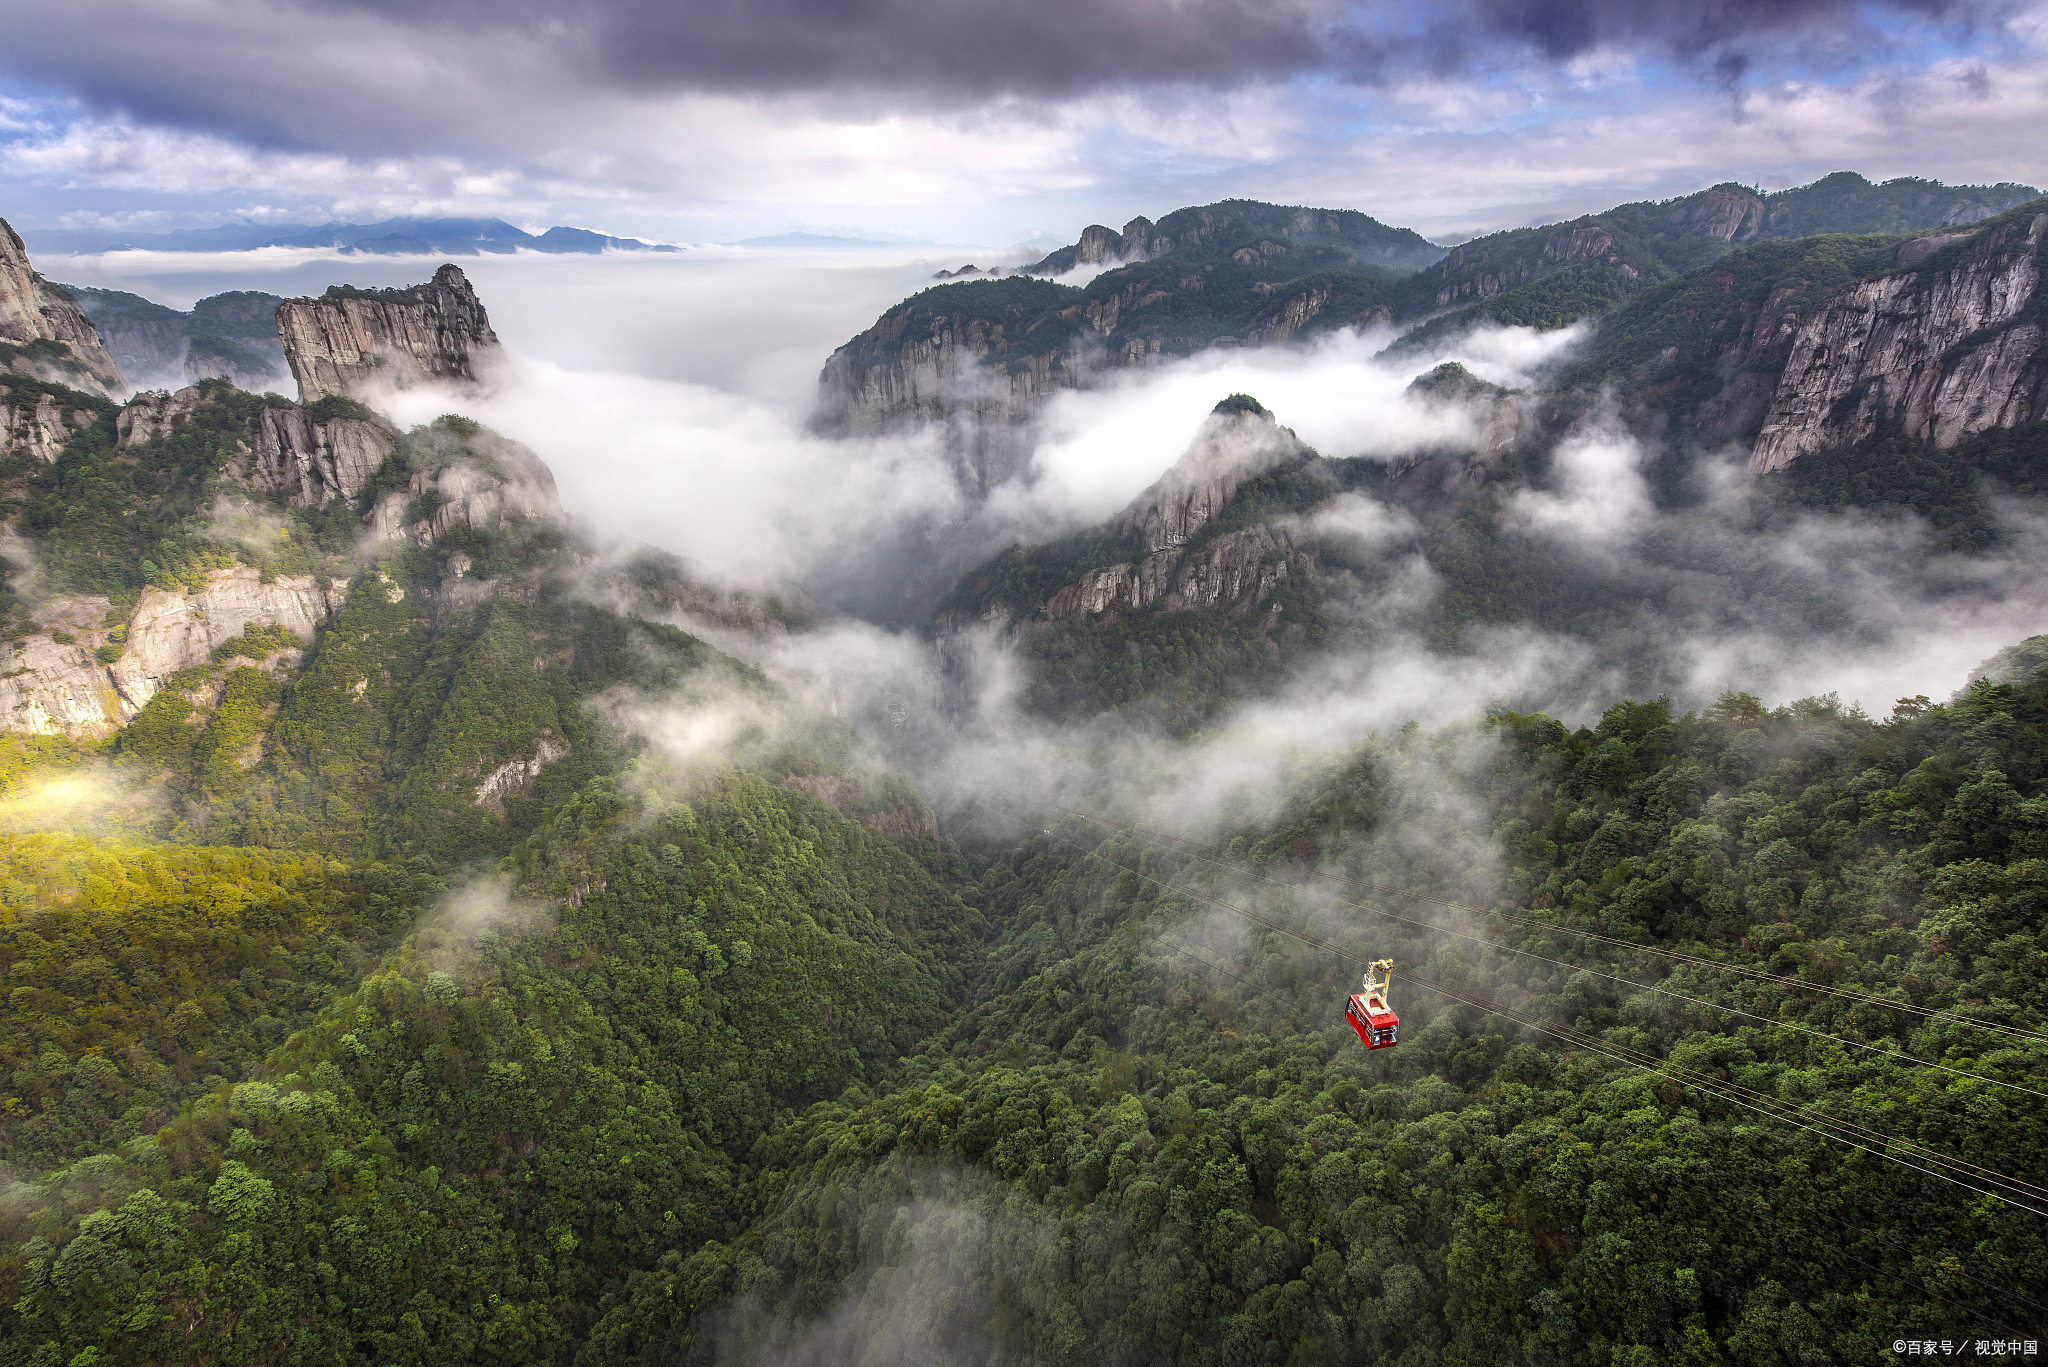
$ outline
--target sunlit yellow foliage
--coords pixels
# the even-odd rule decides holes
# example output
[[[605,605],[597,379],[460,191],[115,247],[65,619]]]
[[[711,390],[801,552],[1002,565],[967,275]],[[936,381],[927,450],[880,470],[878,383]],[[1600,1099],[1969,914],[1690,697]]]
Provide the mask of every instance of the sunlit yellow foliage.
[[[327,861],[300,853],[225,847],[148,846],[97,841],[86,837],[44,832],[0,836],[0,924],[55,909],[125,912],[149,906],[171,911],[204,910],[210,920],[219,921],[235,917],[243,907],[282,897],[288,883],[323,872]]]

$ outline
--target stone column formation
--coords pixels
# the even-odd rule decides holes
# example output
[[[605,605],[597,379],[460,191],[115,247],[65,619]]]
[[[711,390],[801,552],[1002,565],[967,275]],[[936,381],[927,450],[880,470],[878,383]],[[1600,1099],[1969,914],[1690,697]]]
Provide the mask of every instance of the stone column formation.
[[[501,350],[484,308],[460,268],[446,263],[427,284],[414,287],[408,301],[364,295],[290,299],[279,304],[276,316],[280,337],[303,404],[331,396],[365,399],[384,391],[438,382],[478,382],[480,364],[486,366]]]

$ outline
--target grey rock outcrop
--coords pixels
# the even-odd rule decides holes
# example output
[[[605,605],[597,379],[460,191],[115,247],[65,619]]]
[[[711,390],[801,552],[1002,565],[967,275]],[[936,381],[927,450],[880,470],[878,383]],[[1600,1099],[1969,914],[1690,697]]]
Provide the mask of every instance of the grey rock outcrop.
[[[1140,216],[1131,220],[1120,233],[1104,225],[1094,224],[1084,229],[1075,245],[1059,249],[1025,269],[1027,273],[1044,276],[1059,275],[1083,266],[1123,264],[1153,259],[1172,250],[1174,243],[1172,237],[1160,234],[1156,225],[1148,218]]]
[[[265,584],[257,568],[242,566],[211,572],[203,590],[194,594],[151,588],[143,592],[130,618],[124,652],[105,672],[119,700],[119,720],[128,721],[159,691],[166,676],[210,660],[212,650],[243,634],[245,626],[282,627],[310,646],[319,625],[340,609],[346,586],[305,576],[280,576]],[[297,651],[271,659],[274,667],[296,663]]]
[[[33,270],[21,239],[4,220],[0,220],[0,367],[111,396],[127,388],[121,370],[74,299]]]
[[[472,805],[484,807],[500,817],[504,817],[505,801],[510,796],[531,796],[538,778],[547,767],[572,753],[568,742],[544,731],[534,742],[534,752],[531,757],[516,758],[494,769],[475,787]]]
[[[287,299],[276,307],[276,321],[286,360],[299,387],[301,402],[310,403],[332,394],[359,399],[430,383],[477,383],[500,352],[484,308],[461,270],[450,263],[439,268],[431,281],[395,298],[399,291],[336,293],[320,298]]]
[[[323,507],[334,498],[355,499],[400,444],[396,428],[374,416],[334,416],[323,421],[307,408],[274,404],[260,408],[223,473],[259,496],[283,496],[292,507]],[[169,436],[201,408],[216,401],[216,391],[200,384],[173,392],[149,391],[138,395],[122,408],[116,419],[119,446],[129,448]]]
[[[204,587],[194,594],[150,588],[143,592],[127,622],[124,652],[110,665],[99,663],[94,651],[110,639],[105,598],[72,596],[53,599],[36,609],[35,620],[45,630],[0,650],[0,730],[92,740],[106,738],[135,717],[172,673],[210,662],[214,648],[241,634],[248,624],[283,627],[309,644],[319,624],[339,609],[346,586],[305,576],[281,576],[265,584],[254,567],[211,571]],[[284,670],[297,662],[301,651],[288,649],[270,657],[266,667]]]
[[[90,426],[97,416],[89,409],[70,408],[48,393],[14,395],[5,384],[0,384],[0,456],[33,458],[44,463],[54,463],[62,449],[76,432]]]
[[[1113,518],[1109,528],[1137,543],[1146,554],[1139,560],[1094,569],[1054,593],[1042,611],[1044,620],[1160,606],[1167,610],[1218,607],[1242,611],[1261,605],[1289,575],[1314,574],[1318,558],[1313,537],[1298,529],[1266,523],[1203,538],[1199,534],[1227,508],[1245,481],[1307,452],[1305,447],[1266,410],[1240,396],[1227,401],[1209,416],[1189,449],[1164,476]]]
[[[112,689],[107,676],[86,645],[61,643],[46,635],[32,635],[0,651],[0,729],[36,735],[63,735],[84,741],[108,737],[124,723],[120,701]]]
[[[2022,210],[1993,222],[1963,243],[1935,250],[1897,271],[1850,285],[1799,325],[1752,451],[1749,469],[1758,473],[1782,470],[1807,454],[1846,448],[1893,422],[1905,436],[1946,448],[1975,432],[2048,418],[2048,360],[2042,356],[2045,326],[2040,292],[2044,236],[2048,238],[2048,210]]]
[[[416,467],[405,488],[382,493],[367,518],[371,535],[379,539],[404,540],[423,547],[447,535],[459,526],[481,531],[514,522],[545,523],[564,517],[552,473],[536,454],[523,445],[481,430],[458,435],[438,426],[408,437],[407,457]]]
[[[122,407],[116,418],[117,444],[124,449],[144,445],[154,440],[169,437],[200,408],[213,401],[213,396],[205,389],[195,386],[171,392],[149,390],[137,395]]]
[[[1112,526],[1150,552],[1182,547],[1233,500],[1242,482],[1303,451],[1301,443],[1263,408],[1240,408],[1233,411],[1216,411],[1207,417],[1188,451],[1159,479],[1112,519]]]
[[[1212,537],[1192,550],[1166,549],[1140,561],[1095,569],[1053,595],[1041,614],[1048,621],[1126,609],[1144,609],[1156,604],[1168,611],[1202,608],[1248,609],[1263,605],[1277,586],[1294,576],[1313,576],[1319,565],[1316,540],[1297,529],[1263,523]]]
[[[294,507],[322,507],[335,498],[356,499],[398,446],[399,433],[381,420],[339,417],[321,423],[305,408],[264,407],[256,421],[254,447],[230,468],[259,492],[285,494]]]
[[[1012,348],[1007,323],[961,314],[938,314],[914,330],[911,310],[901,307],[833,353],[820,375],[819,425],[851,436],[876,435],[924,423],[939,424],[963,486],[978,496],[1020,472],[1032,448],[1030,425],[1044,400],[1060,390],[1085,388],[1093,368],[1090,357],[1039,351],[1000,365]]]

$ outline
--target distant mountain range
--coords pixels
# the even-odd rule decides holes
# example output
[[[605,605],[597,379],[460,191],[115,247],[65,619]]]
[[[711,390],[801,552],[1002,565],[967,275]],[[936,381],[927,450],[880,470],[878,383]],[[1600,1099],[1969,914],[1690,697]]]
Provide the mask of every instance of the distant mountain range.
[[[202,252],[250,250],[265,247],[329,248],[348,253],[391,256],[404,255],[468,256],[511,253],[522,249],[555,254],[594,254],[609,250],[675,252],[676,247],[611,236],[579,228],[555,226],[536,236],[498,219],[402,217],[370,224],[282,225],[231,224],[214,228],[152,233],[62,229],[31,230],[22,235],[33,250],[49,253],[92,253],[123,250]]]

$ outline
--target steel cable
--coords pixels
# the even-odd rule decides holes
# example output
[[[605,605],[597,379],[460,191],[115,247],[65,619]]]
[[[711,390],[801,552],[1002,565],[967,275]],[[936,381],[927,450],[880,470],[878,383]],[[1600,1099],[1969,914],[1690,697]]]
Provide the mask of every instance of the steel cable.
[[[1650,954],[1690,965],[1735,974],[1779,986],[1813,992],[1938,1020],[1948,1021],[1984,1031],[2036,1042],[2048,1042],[2047,1033],[1918,1006],[1912,1003],[1730,963],[1657,946],[1647,945],[1577,928],[1360,879],[1345,880],[1374,893],[1400,897],[1501,920],[1533,930],[1564,934],[1633,952]],[[1208,862],[1230,868],[1229,863],[1211,858],[1212,848],[1173,834],[1136,826],[1123,826],[1075,809],[1055,806],[1055,810],[1126,834],[1138,834],[1179,845]],[[1257,874],[1251,875],[1280,886],[1298,886]]]
[[[1401,976],[1445,997],[1532,1028],[1624,1064],[1657,1074],[1682,1087],[1690,1087],[1775,1120],[1779,1120],[1942,1181],[1997,1199],[2034,1215],[2048,1218],[2048,1191],[2039,1186],[1807,1108],[1568,1027],[1558,1026],[1410,973]],[[1282,935],[1352,963],[1366,964],[1371,957],[1306,933],[1257,912],[1180,883],[1132,867],[1045,827],[1036,827],[1048,838],[1182,897],[1232,913]]]

